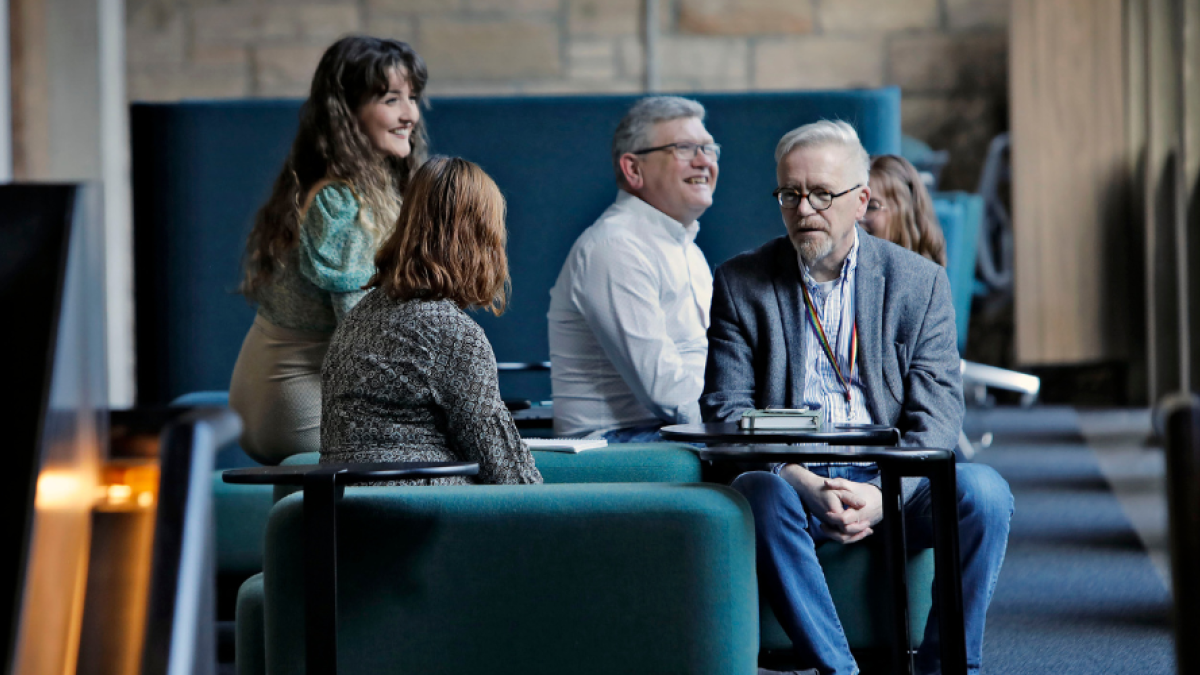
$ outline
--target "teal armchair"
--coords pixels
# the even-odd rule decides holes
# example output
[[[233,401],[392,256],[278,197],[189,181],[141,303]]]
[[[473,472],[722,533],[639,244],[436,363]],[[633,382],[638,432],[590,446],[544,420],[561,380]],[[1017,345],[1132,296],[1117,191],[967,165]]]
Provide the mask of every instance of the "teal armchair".
[[[345,673],[402,671],[427,673],[494,672],[598,674],[620,672],[754,674],[758,655],[758,618],[752,522],[748,506],[732,489],[713,485],[651,484],[348,488],[339,507],[339,671]],[[238,672],[247,675],[261,666],[274,675],[304,673],[303,496],[291,495],[276,504],[267,528],[265,572],[246,583],[239,607]]]

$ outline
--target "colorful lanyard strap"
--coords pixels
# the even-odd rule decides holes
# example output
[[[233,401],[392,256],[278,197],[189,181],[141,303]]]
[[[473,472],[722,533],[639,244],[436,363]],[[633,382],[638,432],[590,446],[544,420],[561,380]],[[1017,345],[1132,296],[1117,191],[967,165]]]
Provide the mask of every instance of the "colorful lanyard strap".
[[[801,280],[801,286],[806,306],[811,320],[817,331],[823,349],[844,389],[845,399],[849,405],[852,401],[852,390],[850,382],[856,365],[858,350],[858,341],[857,320],[853,324],[850,347],[850,362],[849,377],[844,376],[826,333],[816,311],[805,282]]]

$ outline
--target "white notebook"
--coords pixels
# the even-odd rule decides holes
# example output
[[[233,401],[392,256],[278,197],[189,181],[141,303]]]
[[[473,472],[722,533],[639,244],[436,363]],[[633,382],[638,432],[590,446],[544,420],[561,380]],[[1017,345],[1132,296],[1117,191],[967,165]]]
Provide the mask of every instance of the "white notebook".
[[[541,450],[571,453],[576,453],[591,449],[606,447],[609,443],[604,439],[539,438],[522,438],[531,450]]]

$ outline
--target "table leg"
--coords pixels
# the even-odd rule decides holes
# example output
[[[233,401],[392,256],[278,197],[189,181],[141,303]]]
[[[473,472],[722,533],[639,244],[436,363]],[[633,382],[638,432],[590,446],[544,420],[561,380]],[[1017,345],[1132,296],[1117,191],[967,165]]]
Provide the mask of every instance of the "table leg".
[[[304,508],[306,671],[309,675],[337,675],[337,544],[336,505],[343,489],[337,484],[339,470],[332,467],[319,467],[304,475]]]
[[[935,560],[936,598],[939,618],[942,672],[946,675],[967,675],[961,563],[959,542],[956,470],[953,458],[946,461],[939,461],[930,473]]]
[[[907,558],[901,485],[901,478],[895,472],[885,470],[881,472],[884,513],[880,524],[885,548],[885,563],[892,596],[892,620],[891,671],[898,674],[907,675],[912,674],[912,661],[909,649],[910,637],[907,578]]]

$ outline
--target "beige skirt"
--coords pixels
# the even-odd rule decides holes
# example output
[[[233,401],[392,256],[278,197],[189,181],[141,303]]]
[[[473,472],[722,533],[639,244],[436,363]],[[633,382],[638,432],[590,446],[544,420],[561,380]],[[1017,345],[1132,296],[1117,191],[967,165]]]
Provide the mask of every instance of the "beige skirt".
[[[321,368],[332,334],[297,330],[279,327],[257,315],[244,341],[235,366],[230,386],[230,407],[241,416],[243,424],[241,445],[248,455],[264,464],[277,464],[289,455],[320,451],[321,390]]]

